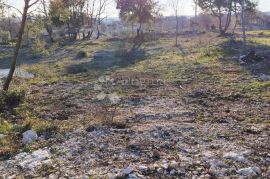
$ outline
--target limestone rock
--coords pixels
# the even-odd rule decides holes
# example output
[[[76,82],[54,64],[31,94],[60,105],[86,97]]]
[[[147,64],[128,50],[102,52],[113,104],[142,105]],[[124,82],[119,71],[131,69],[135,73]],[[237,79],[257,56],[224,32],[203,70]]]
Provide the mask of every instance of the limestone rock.
[[[233,160],[233,161],[240,162],[244,163],[248,161],[247,160],[241,153],[229,152],[227,153],[226,153],[222,156],[226,159]]]
[[[122,172],[123,174],[127,175],[133,172],[133,168],[129,166],[130,167],[125,168]]]
[[[37,133],[33,130],[29,130],[23,133],[23,143],[26,144],[31,144],[32,143],[38,139],[38,137]]]
[[[252,177],[253,177],[257,176],[261,173],[259,168],[255,167],[249,167],[247,168],[242,168],[237,171],[237,173],[243,176]]]
[[[139,170],[143,172],[145,172],[148,168],[146,166],[142,165],[140,167],[139,165]]]
[[[30,154],[24,152],[19,154],[14,157],[14,160],[12,160],[8,161],[8,164],[15,165],[19,167],[24,170],[34,170],[40,168],[43,164],[46,165],[51,165],[51,156],[49,152],[46,150],[40,149],[36,151],[35,151]]]

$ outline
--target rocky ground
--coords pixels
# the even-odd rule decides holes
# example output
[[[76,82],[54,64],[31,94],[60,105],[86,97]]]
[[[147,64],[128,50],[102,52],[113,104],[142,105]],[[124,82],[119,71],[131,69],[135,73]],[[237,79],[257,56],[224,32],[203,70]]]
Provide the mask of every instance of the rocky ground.
[[[180,100],[172,98],[148,98],[135,105],[130,104],[129,108],[132,108],[133,115],[129,116],[126,127],[94,126],[85,126],[80,128],[61,137],[58,141],[61,141],[45,148],[40,149],[31,153],[20,153],[10,160],[1,162],[0,169],[2,176],[8,176],[11,178],[21,177],[54,178],[64,177],[73,178],[151,178],[207,178],[218,177],[222,178],[226,177],[231,178],[270,178],[269,129],[262,125],[250,125],[237,121],[209,122],[196,122],[193,110],[187,108],[185,104]]]
[[[30,151],[19,152],[7,160],[0,161],[0,178],[101,178],[190,178],[194,179],[227,178],[270,178],[270,131],[269,127],[270,105],[267,94],[269,94],[268,79],[258,80],[263,82],[253,82],[258,78],[243,72],[244,67],[231,61],[227,62],[225,58],[220,60],[214,55],[214,62],[207,63],[203,61],[205,57],[201,57],[202,61],[180,62],[178,55],[175,63],[166,57],[173,58],[169,48],[161,50],[151,49],[152,54],[159,65],[155,70],[155,64],[145,70],[135,65],[135,69],[115,70],[112,66],[118,64],[114,62],[107,63],[115,56],[106,52],[92,54],[94,59],[84,59],[75,61],[76,55],[75,47],[70,60],[63,60],[64,65],[56,63],[65,55],[72,51],[62,50],[53,55],[56,61],[49,59],[49,72],[54,73],[54,67],[58,70],[62,77],[59,81],[48,83],[49,79],[46,75],[40,82],[30,83],[28,90],[28,102],[29,108],[34,108],[35,117],[42,121],[67,121],[73,128],[67,132],[48,136],[44,135],[37,136],[32,130],[22,134],[23,140],[37,140],[36,143],[47,143]],[[66,70],[69,63],[77,68],[87,65],[95,60],[98,55],[99,65],[109,64],[112,68],[108,69],[107,76],[102,76],[85,71],[67,74]],[[137,86],[137,82],[125,81],[127,79],[148,79],[146,86]],[[175,69],[177,75],[164,80],[162,75],[166,73],[173,73]],[[109,104],[97,100],[105,93],[109,95],[101,100],[109,99]],[[246,84],[259,85],[259,93],[257,86],[248,91],[251,87]],[[147,62],[141,66],[151,65],[151,60]],[[193,51],[190,56],[194,61],[194,56]],[[164,53],[166,58],[159,57]],[[164,67],[165,71],[158,71]],[[187,39],[182,40],[188,44]],[[104,64],[101,61],[106,58]]]

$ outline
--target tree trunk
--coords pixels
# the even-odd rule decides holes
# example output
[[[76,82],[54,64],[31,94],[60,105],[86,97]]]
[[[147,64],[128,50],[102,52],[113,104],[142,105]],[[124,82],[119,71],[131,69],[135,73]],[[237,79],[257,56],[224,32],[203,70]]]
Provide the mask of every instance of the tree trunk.
[[[224,28],[225,34],[227,31],[230,26],[231,22],[231,12],[229,12],[226,19],[226,23]]]
[[[198,0],[196,0],[194,1],[195,5],[195,23],[199,22],[198,21]]]
[[[222,15],[219,15],[218,19],[219,17],[219,28],[220,34],[221,36],[225,35],[225,32],[222,26]]]
[[[236,28],[239,22],[238,20],[238,16],[239,15],[235,14],[235,20],[236,18],[235,22],[232,33],[235,34]]]
[[[12,33],[12,29],[9,29],[10,39],[12,42],[13,40]]]
[[[97,34],[96,39],[99,39],[100,35],[99,25],[97,25]]]
[[[67,23],[68,32],[69,40],[71,41],[72,40],[71,37],[72,37],[71,34],[71,29],[69,23]]]
[[[87,39],[91,39],[93,32],[93,30],[89,31],[88,32],[86,38]]]
[[[243,49],[243,54],[247,53],[246,52],[246,34],[245,19],[244,15],[245,7],[245,3],[244,1],[246,0],[241,0],[241,20],[242,28],[243,42],[243,47],[242,51]]]
[[[139,27],[137,29],[137,38],[140,38],[141,36],[141,32],[142,24],[140,23]]]
[[[52,28],[49,24],[45,23],[45,28],[47,32],[51,42],[53,43],[54,41],[53,37],[53,33]]]
[[[12,62],[9,72],[8,76],[7,77],[3,86],[3,90],[6,91],[8,91],[9,87],[13,77],[16,67],[18,55],[19,54],[22,42],[24,31],[25,26],[27,18],[27,13],[29,8],[29,4],[30,0],[25,0],[24,10],[23,12],[22,19],[19,31],[18,38],[16,44],[15,50]]]
[[[179,26],[179,22],[178,15],[176,15],[176,32],[175,36],[176,34],[175,41],[175,46],[178,46],[178,40]]]
[[[141,29],[137,28],[137,33],[136,37],[139,38],[140,38],[140,30]]]

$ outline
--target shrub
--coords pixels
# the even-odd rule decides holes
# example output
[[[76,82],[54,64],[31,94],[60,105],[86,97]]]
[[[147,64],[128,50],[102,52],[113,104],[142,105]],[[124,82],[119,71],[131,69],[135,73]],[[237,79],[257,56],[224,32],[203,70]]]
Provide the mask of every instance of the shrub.
[[[40,39],[38,39],[34,41],[32,48],[32,52],[34,55],[35,56],[42,55],[46,55],[48,53],[45,47],[46,43],[42,40]]]
[[[116,57],[125,58],[129,56],[130,49],[131,49],[133,44],[128,42],[122,41],[120,41],[117,45],[117,50],[115,52],[114,56]]]
[[[76,74],[83,73],[87,72],[89,67],[88,68],[87,64],[77,64],[79,65],[74,65],[67,67],[66,72],[69,74]]]
[[[24,125],[19,125],[17,124],[13,125],[12,130],[12,132],[21,134],[27,131],[32,129],[32,124],[31,123],[27,123]]]
[[[25,92],[23,91],[9,91],[11,92],[0,91],[0,113],[2,113],[9,110],[9,111],[14,109],[16,107],[21,103],[24,101],[25,97]]]
[[[4,119],[0,119],[0,132],[1,134],[5,134],[9,133],[12,129],[12,124],[7,121],[3,120]]]
[[[79,51],[77,54],[77,58],[79,59],[86,58],[88,56],[87,53],[88,52],[83,51]]]
[[[8,42],[10,39],[10,37],[9,32],[5,31],[3,31],[3,33],[2,31],[0,35],[2,39],[2,44],[8,44]]]

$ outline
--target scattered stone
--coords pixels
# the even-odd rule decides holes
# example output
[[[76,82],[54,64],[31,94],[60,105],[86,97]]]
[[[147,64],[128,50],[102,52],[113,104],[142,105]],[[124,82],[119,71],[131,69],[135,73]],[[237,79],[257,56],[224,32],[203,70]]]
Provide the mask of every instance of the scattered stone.
[[[89,176],[85,175],[84,176],[83,174],[82,179],[89,179]]]
[[[207,162],[210,166],[209,173],[215,176],[216,177],[223,177],[228,173],[228,169],[225,167],[227,167],[225,163],[221,161],[215,159],[211,160],[207,161]]]
[[[260,175],[261,172],[259,168],[257,167],[249,167],[247,168],[243,168],[238,170],[237,173],[243,176],[252,177],[254,177]]]
[[[244,132],[252,134],[258,134],[262,132],[262,129],[258,128],[254,126],[252,126],[244,130]]]
[[[130,167],[125,168],[122,172],[123,174],[128,175],[133,172],[133,168],[129,166]]]
[[[269,168],[266,172],[266,177],[270,178],[270,166]]]
[[[248,161],[247,160],[242,154],[233,152],[228,152],[230,153],[226,153],[222,156],[226,159],[233,160],[233,161],[240,162],[244,163]]]
[[[104,178],[149,178],[153,177],[174,178],[192,178],[192,176],[199,179],[208,178],[225,178],[241,176],[244,170],[237,172],[239,168],[258,165],[262,170],[261,176],[266,176],[267,169],[264,167],[270,159],[267,150],[259,150],[251,154],[247,151],[241,152],[246,146],[242,146],[237,137],[231,137],[232,141],[219,136],[235,133],[241,134],[244,129],[248,127],[255,131],[262,129],[255,143],[252,143],[252,139],[246,138],[245,142],[250,142],[252,151],[256,149],[251,146],[255,144],[262,148],[267,146],[268,130],[258,124],[247,125],[247,124],[242,125],[234,121],[226,123],[215,123],[215,127],[210,123],[190,123],[182,122],[190,117],[174,118],[170,121],[165,120],[159,121],[148,121],[144,123],[130,123],[130,129],[120,130],[110,126],[98,126],[89,125],[73,131],[68,132],[60,138],[61,143],[53,142],[50,147],[53,154],[53,159],[58,162],[52,166],[57,172],[50,176],[50,178],[68,177],[73,178],[79,176],[86,179],[89,176]],[[37,176],[45,174],[42,167],[42,173],[36,170],[39,166],[50,162],[50,157],[47,159],[26,153],[21,153],[16,161],[14,159],[14,167],[10,167],[17,175],[20,171],[24,175],[31,173],[35,173]],[[159,111],[153,111],[154,114],[165,114],[167,109],[171,115],[173,110],[177,111],[179,108],[166,109],[166,103],[162,100],[161,104],[165,106]],[[145,106],[135,106],[132,110],[136,111],[136,108],[146,108],[146,113],[151,113],[153,108],[147,109],[148,102],[146,98]],[[240,110],[237,105],[230,107],[229,113],[233,115],[236,111]],[[1,166],[0,160],[0,172],[9,173],[9,167]],[[255,172],[258,176],[261,170],[252,168],[251,177]],[[204,92],[212,99],[213,93],[216,97],[216,93]],[[230,99],[237,99],[237,96],[230,95]],[[223,110],[224,103],[221,99],[220,105]],[[46,171],[51,168],[44,167]],[[242,162],[244,163],[236,163],[232,161]],[[265,105],[266,109],[270,105]],[[228,148],[223,148],[223,146],[228,146]],[[89,111],[88,107],[84,109]]]
[[[161,159],[160,158],[160,152],[157,150],[153,150],[153,154],[152,157],[157,160]]]
[[[26,144],[31,144],[38,139],[38,137],[37,133],[33,130],[29,130],[23,133],[23,143]]]
[[[168,169],[169,165],[167,161],[163,161],[162,167],[166,170]]]
[[[171,160],[169,167],[172,168],[177,168],[178,164],[177,162],[173,160],[172,162]]]
[[[224,177],[228,171],[226,168],[216,168],[212,167],[209,169],[209,173],[215,176],[216,177]]]
[[[148,168],[146,166],[142,165],[140,167],[139,165],[139,170],[143,172],[147,171]]]
[[[270,76],[268,75],[262,74],[257,77],[259,81],[269,81],[270,80]]]
[[[163,174],[164,173],[164,169],[162,168],[158,168],[157,171],[159,174]]]
[[[138,177],[137,178],[136,174],[129,174],[127,178],[130,179],[137,179]]]
[[[16,165],[22,169],[25,170],[32,170],[39,169],[43,164],[46,165],[51,165],[52,162],[50,158],[51,158],[51,156],[49,152],[46,150],[40,149],[36,151],[35,151],[30,154],[26,153],[21,153],[15,156],[13,160],[8,161],[8,164],[15,165]]]
[[[170,175],[175,175],[176,171],[177,170],[173,169],[170,171]]]

